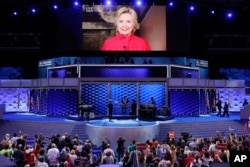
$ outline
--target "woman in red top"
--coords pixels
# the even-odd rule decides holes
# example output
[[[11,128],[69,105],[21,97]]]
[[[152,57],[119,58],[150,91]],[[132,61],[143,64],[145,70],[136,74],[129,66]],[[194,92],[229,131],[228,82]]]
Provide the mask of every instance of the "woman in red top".
[[[134,33],[136,30],[138,26],[138,20],[137,22],[138,17],[136,11],[133,9],[129,7],[123,7],[116,11],[115,19],[116,35],[116,36],[106,39],[103,44],[101,50],[112,51],[149,51],[150,47],[148,43],[144,38],[134,35]]]

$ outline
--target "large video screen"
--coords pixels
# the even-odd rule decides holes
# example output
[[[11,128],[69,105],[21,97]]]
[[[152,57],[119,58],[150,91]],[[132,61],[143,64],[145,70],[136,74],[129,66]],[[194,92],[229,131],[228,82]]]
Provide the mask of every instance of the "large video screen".
[[[82,4],[83,18],[82,22],[83,42],[83,50],[96,51],[167,51],[167,42],[166,13],[166,5],[143,5],[139,6],[133,5],[96,5]],[[136,19],[138,23],[132,34],[136,36],[136,37],[128,37],[122,33],[129,31],[131,25],[130,17],[123,13],[123,15],[117,15],[117,11],[124,7],[128,7],[135,11],[138,17]],[[144,46],[140,47],[141,41],[142,38],[150,48]],[[112,38],[116,38],[110,42],[106,43],[105,40]],[[133,14],[132,20],[136,20]],[[131,15],[131,12],[127,13]],[[139,41],[137,37],[140,38]]]

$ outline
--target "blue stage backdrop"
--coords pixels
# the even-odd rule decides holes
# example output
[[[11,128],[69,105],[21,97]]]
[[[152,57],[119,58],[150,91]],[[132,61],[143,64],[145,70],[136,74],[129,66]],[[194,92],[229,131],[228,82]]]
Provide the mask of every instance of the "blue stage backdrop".
[[[209,108],[210,106],[208,105],[209,101],[209,91],[208,91],[205,89],[201,89],[199,90],[200,92],[200,102],[199,113],[200,115],[204,115],[208,113],[210,108]]]
[[[42,114],[46,114],[47,116],[47,89],[41,89],[41,96],[40,100],[41,108],[40,109]]]
[[[30,112],[32,112],[36,114],[47,114],[45,113],[41,113],[40,108],[41,104],[40,106],[40,89],[31,89],[30,94]]]
[[[129,98],[129,102],[128,109],[126,114],[128,114],[131,109],[131,103],[134,98],[138,104],[148,104],[150,101],[150,97],[154,97],[157,103],[157,108],[162,108],[166,103],[166,83],[138,83],[132,82],[134,83],[82,83],[81,90],[81,100],[86,104],[93,105],[93,110],[96,115],[107,115],[107,105],[109,100],[112,100],[113,106],[114,104],[114,108],[113,115],[121,115],[121,100],[123,96],[127,96]]]
[[[163,66],[136,66],[122,65],[109,67],[105,66],[99,66],[81,66],[81,77],[101,77],[120,78],[151,78],[149,77],[156,78],[161,77],[166,78],[167,76],[167,65]]]
[[[85,105],[86,104],[91,105],[93,106],[92,111],[96,113],[94,114],[101,115],[107,115],[107,111],[108,93],[108,83],[82,83],[81,86],[81,101],[83,101]]]
[[[151,97],[155,97],[154,98],[156,101],[156,106],[159,110],[160,109],[165,105],[166,105],[166,84],[164,83],[142,83],[141,85],[140,83],[139,92],[140,92],[139,96],[140,100],[140,104],[149,104]]]
[[[197,89],[172,89],[170,90],[169,91],[169,99],[171,111],[173,116],[198,116],[199,114],[199,90]]]
[[[136,100],[137,102],[137,87],[136,83],[111,83],[110,86],[110,90],[111,90],[110,94],[110,98],[112,101],[114,106],[114,110],[113,114],[116,115],[122,115],[121,106],[121,101],[124,96],[128,96],[127,97],[129,100],[129,105],[128,103],[126,114],[128,115],[131,110],[131,106],[132,100]]]
[[[52,116],[62,116],[75,115],[78,110],[77,111],[78,103],[78,91],[75,89],[48,89],[47,96],[47,115]]]

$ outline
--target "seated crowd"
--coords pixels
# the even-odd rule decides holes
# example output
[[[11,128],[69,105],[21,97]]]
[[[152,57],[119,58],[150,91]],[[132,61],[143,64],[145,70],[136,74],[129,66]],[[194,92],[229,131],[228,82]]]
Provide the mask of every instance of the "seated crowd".
[[[147,145],[141,150],[137,145],[138,141],[131,142],[127,148],[123,145],[126,139],[122,139],[120,147],[118,147],[119,139],[117,139],[117,143],[110,143],[107,137],[100,146],[101,149],[100,154],[95,154],[91,152],[92,147],[95,145],[89,140],[82,142],[76,134],[73,138],[67,133],[62,135],[58,134],[55,134],[50,138],[49,143],[45,143],[43,135],[35,135],[35,140],[32,146],[27,145],[27,134],[22,134],[18,135],[14,132],[13,136],[6,134],[0,144],[0,153],[15,163],[17,167],[95,167],[100,166],[103,164],[115,164],[124,167],[209,167],[213,163],[229,163],[230,153],[232,151],[249,151],[249,141],[247,137],[243,136],[236,136],[235,133],[231,133],[228,137],[218,135],[210,138],[196,138],[190,135],[188,139],[181,138],[177,139],[171,138],[167,135],[165,140],[161,143],[156,139],[146,139],[142,142]],[[217,146],[223,143],[227,146],[222,149]],[[112,149],[111,145],[112,145],[118,149]]]

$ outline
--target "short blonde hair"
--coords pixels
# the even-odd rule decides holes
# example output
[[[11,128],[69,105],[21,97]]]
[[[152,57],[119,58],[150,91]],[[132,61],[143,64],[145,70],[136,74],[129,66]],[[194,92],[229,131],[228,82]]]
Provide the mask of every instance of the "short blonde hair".
[[[128,13],[132,16],[134,24],[135,25],[132,32],[134,33],[138,27],[138,17],[137,13],[133,8],[129,7],[122,7],[116,11],[115,18],[115,25],[117,28],[117,22],[120,16],[125,13]]]

